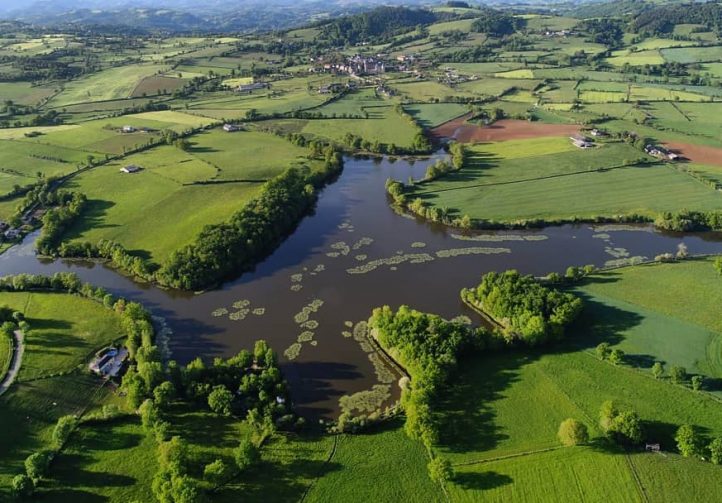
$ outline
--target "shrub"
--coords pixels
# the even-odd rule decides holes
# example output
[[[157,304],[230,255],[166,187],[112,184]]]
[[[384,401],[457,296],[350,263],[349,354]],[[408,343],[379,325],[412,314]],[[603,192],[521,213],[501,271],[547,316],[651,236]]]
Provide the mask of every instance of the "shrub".
[[[429,476],[432,481],[443,484],[443,483],[452,479],[454,475],[452,466],[448,460],[437,457],[429,462],[427,466]]]
[[[610,347],[609,343],[605,342],[601,342],[595,349],[595,352],[597,356],[600,360],[604,360],[609,357],[610,351]]]
[[[686,368],[679,366],[675,366],[671,368],[670,375],[672,382],[676,384],[681,384],[685,382],[687,377]]]
[[[221,485],[230,473],[230,471],[226,464],[220,459],[216,459],[216,460],[206,465],[204,468],[203,476],[205,480],[215,485]]]
[[[35,487],[33,482],[31,478],[27,475],[23,474],[19,474],[12,479],[12,491],[15,497],[21,499],[31,496],[33,494]]]
[[[609,361],[615,365],[618,365],[623,363],[624,359],[624,352],[620,349],[613,349],[610,354],[609,357]]]
[[[698,375],[694,375],[691,379],[691,385],[693,390],[698,391],[701,389],[704,382],[704,378],[702,376]]]
[[[143,427],[146,432],[150,432],[154,425],[159,419],[159,411],[157,407],[152,399],[146,399],[139,408],[139,412],[140,414]]]
[[[59,418],[52,434],[53,445],[58,449],[62,448],[69,437],[78,425],[78,420],[76,416],[71,415],[67,415]]]
[[[710,452],[710,461],[714,464],[718,465],[722,464],[722,437],[717,437],[709,444],[708,448]]]
[[[662,363],[660,362],[655,362],[652,368],[652,373],[655,378],[656,379],[660,379],[664,374],[664,368]]]
[[[586,425],[574,419],[570,418],[562,422],[558,431],[558,436],[562,444],[566,446],[573,446],[587,443],[589,439],[589,434]]]
[[[208,405],[212,411],[218,414],[226,416],[230,416],[233,399],[233,395],[224,385],[219,385],[214,387],[208,397]]]
[[[48,451],[41,451],[29,455],[25,460],[24,465],[27,475],[32,481],[35,484],[44,477],[45,473],[46,473],[53,455]]]
[[[237,466],[240,471],[243,471],[257,463],[260,458],[258,448],[248,439],[243,439],[234,451],[234,458]]]

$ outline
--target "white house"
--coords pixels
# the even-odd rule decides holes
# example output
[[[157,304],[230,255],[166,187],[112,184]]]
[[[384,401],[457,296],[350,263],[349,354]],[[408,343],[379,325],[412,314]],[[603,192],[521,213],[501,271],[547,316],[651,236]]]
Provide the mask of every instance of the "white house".
[[[120,169],[121,172],[124,173],[130,174],[139,172],[142,168],[140,166],[136,165],[127,165]]]

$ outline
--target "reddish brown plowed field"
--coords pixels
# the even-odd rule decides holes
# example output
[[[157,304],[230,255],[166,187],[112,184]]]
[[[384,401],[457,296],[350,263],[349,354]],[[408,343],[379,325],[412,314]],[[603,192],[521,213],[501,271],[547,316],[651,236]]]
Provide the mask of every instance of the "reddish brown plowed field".
[[[692,162],[709,165],[722,166],[722,148],[673,142],[669,142],[664,144],[667,148]]]
[[[445,123],[431,130],[432,135],[438,138],[452,138],[463,143],[497,141],[533,138],[551,136],[573,135],[580,131],[580,126],[564,124],[546,124],[538,122],[532,122],[521,120],[500,120],[489,126],[483,126],[467,123],[466,116]]]

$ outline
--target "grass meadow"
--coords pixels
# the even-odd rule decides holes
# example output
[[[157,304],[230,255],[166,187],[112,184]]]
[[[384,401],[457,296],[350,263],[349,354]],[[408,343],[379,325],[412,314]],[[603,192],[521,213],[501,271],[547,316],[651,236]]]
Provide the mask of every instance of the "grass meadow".
[[[722,201],[719,193],[689,176],[669,166],[658,164],[633,166],[644,155],[632,147],[622,143],[607,143],[593,149],[579,150],[565,138],[545,138],[528,140],[515,140],[490,144],[477,144],[472,147],[470,161],[463,169],[432,182],[418,183],[412,193],[430,204],[448,208],[455,214],[492,221],[513,222],[530,219],[559,220],[638,213],[653,216],[659,212],[683,207],[704,210],[717,208]]]

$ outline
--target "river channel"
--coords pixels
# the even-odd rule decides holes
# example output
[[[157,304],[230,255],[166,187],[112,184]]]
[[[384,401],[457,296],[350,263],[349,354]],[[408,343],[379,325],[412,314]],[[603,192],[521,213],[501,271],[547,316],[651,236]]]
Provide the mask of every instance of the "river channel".
[[[476,284],[486,271],[515,268],[524,273],[541,274],[564,271],[569,265],[609,265],[611,261],[674,252],[683,241],[691,254],[722,253],[722,236],[711,234],[674,235],[656,232],[649,226],[562,226],[530,231],[477,232],[463,237],[457,231],[398,214],[390,208],[384,190],[385,179],[421,178],[432,159],[423,161],[347,158],[342,176],[322,192],[314,214],[305,218],[290,237],[254,270],[218,289],[198,295],[172,291],[137,283],[104,265],[72,261],[40,261],[33,252],[34,235],[0,256],[0,274],[74,272],[84,280],[103,287],[117,295],[141,302],[156,315],[164,319],[171,332],[168,345],[174,359],[184,363],[199,355],[208,361],[217,356],[227,357],[252,346],[255,339],[265,338],[279,353],[283,371],[290,382],[299,413],[314,417],[336,415],[340,397],[375,388],[388,391],[387,403],[398,397],[397,374],[383,371],[367,345],[353,336],[351,324],[369,318],[372,308],[386,304],[396,307],[403,304],[451,318],[461,315],[480,321],[460,303],[459,289]]]

